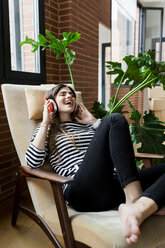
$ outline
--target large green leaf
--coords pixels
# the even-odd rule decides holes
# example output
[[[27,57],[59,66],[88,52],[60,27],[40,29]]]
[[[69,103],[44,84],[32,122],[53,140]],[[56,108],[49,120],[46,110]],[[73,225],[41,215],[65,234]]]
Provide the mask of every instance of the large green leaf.
[[[93,104],[92,109],[91,107],[92,111],[93,115],[94,113],[95,118],[99,119],[100,118],[101,119],[107,115],[108,111],[106,110],[105,109],[103,105],[104,104],[99,103],[101,102],[95,101]]]
[[[64,39],[62,39],[67,41],[67,45],[76,41],[80,39],[81,34],[77,32],[74,33],[70,32],[67,34],[65,31],[63,34]]]
[[[148,79],[148,81],[152,79],[155,79],[151,81],[151,83],[146,87],[150,87],[154,86],[154,88],[159,80],[162,84],[165,89],[165,62],[156,62],[154,53],[149,50],[148,52],[140,53],[139,53],[137,57],[132,55],[124,56],[123,60],[126,64],[126,70],[124,71],[120,63],[110,61],[106,63],[106,67],[110,70],[106,74],[116,75],[116,77],[114,81],[114,85],[119,84],[121,80],[124,73],[125,73],[122,83],[126,85],[130,85],[131,86],[130,90],[138,85],[142,82],[150,75]]]
[[[28,44],[32,46],[32,50],[30,51],[34,52],[37,51],[37,50],[39,46],[37,41],[36,43],[36,41],[32,39],[27,36],[25,37],[25,41],[21,42],[20,45],[21,46],[25,44]]]
[[[62,40],[58,39],[53,35],[51,33],[49,30],[46,30],[46,34],[49,38],[51,40],[47,40],[43,35],[39,34],[38,37],[38,41],[36,41],[26,36],[25,41],[21,42],[20,45],[21,46],[25,44],[30,44],[32,47],[32,52],[33,52],[37,51],[39,47],[42,47],[42,50],[44,50],[47,48],[48,48],[56,55],[56,59],[59,60],[62,56],[63,54],[65,61],[65,62],[68,66],[69,71],[71,80],[73,87],[74,88],[75,88],[71,68],[70,66],[72,65],[76,57],[75,56],[75,52],[72,50],[68,48],[68,45],[80,39],[81,34],[77,32],[74,33],[70,32],[67,34],[65,31],[63,34],[63,38]]]
[[[165,140],[165,133],[164,135],[165,129],[164,122],[161,122],[154,114],[150,112],[148,113],[145,111],[143,115],[143,123],[141,123],[141,115],[139,111],[135,110],[130,102],[129,101],[129,105],[132,110],[130,117],[130,119],[134,121],[129,125],[130,129],[130,131],[133,143],[136,144],[141,143],[141,147],[139,149],[138,147],[138,152],[147,153],[161,154],[165,154],[165,146],[163,143]]]
[[[67,64],[72,65],[75,59],[75,52],[73,50],[69,49],[66,48],[65,52],[64,53],[64,57]]]
[[[47,40],[42,34],[39,34],[38,37],[39,42],[44,44],[45,42],[46,44]]]
[[[40,46],[44,48],[44,49],[47,47],[56,54],[56,58],[59,59],[61,58],[63,52],[66,59],[67,57],[66,62],[67,62],[71,65],[73,62],[75,58],[75,52],[67,47],[69,44],[74,42],[80,39],[81,34],[77,32],[74,33],[70,32],[67,34],[68,33],[63,33],[63,39],[61,40],[57,39],[54,35],[53,36],[49,30],[46,30],[46,34],[50,39],[51,40],[47,40],[43,35],[39,34],[38,37],[38,41],[36,41],[26,36],[25,41],[21,42],[20,45],[21,46],[25,44],[30,44],[32,47],[32,51],[35,52]]]
[[[53,36],[49,30],[46,30],[46,35],[52,40],[52,44],[50,45],[52,45],[54,49],[64,51],[64,49],[63,45],[59,39],[57,39],[54,35]]]

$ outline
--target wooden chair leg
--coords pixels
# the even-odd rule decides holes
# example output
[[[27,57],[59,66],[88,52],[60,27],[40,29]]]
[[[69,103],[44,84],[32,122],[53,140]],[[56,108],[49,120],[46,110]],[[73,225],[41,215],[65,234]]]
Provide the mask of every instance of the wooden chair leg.
[[[41,228],[45,233],[49,239],[53,244],[55,248],[62,248],[61,244],[60,244],[55,235],[47,224],[41,217],[42,216],[40,216],[31,210],[27,208],[21,204],[20,205],[19,207],[22,212],[23,212],[39,225]]]
[[[144,164],[144,167],[147,168],[152,166],[153,165],[152,160],[153,159],[148,158],[146,159],[142,159]]]
[[[17,221],[18,213],[19,209],[19,205],[21,201],[22,192],[23,188],[23,184],[24,180],[21,176],[19,172],[18,171],[17,181],[16,179],[16,184],[15,193],[13,206],[12,217],[11,222],[12,226],[15,226]]]
[[[12,217],[11,222],[12,226],[16,226],[17,219],[19,210],[20,210],[26,214],[27,215],[40,226],[45,233],[56,248],[62,248],[62,247],[56,238],[53,232],[41,217],[31,210],[27,208],[21,204],[21,200],[24,183],[24,178],[22,170],[20,169],[17,176],[15,193],[13,206]]]
[[[58,214],[61,226],[62,231],[65,244],[66,248],[76,248],[76,244],[74,238],[72,229],[66,206],[66,203],[64,198],[62,189],[62,185],[51,182],[52,189],[53,191],[54,197],[56,204]]]
[[[76,242],[76,248],[93,248],[86,245],[79,242]]]

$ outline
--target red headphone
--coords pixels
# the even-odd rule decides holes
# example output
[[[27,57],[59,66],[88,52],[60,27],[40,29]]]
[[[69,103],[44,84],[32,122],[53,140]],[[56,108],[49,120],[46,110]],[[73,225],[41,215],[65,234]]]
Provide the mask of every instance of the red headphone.
[[[57,111],[57,106],[56,102],[52,99],[46,99],[45,97],[45,100],[47,100],[49,104],[48,110],[49,112],[53,112],[56,113]],[[75,114],[78,108],[78,104],[76,103],[74,111]]]
[[[56,114],[57,110],[57,105],[54,100],[50,99],[48,99],[49,106],[48,107],[48,111],[51,112],[55,112]]]

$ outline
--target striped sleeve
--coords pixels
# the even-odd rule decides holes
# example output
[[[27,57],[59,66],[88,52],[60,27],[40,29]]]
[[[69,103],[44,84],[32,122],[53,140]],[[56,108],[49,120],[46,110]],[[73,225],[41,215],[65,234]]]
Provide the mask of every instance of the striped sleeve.
[[[40,150],[33,145],[32,142],[34,139],[39,129],[39,126],[35,131],[32,137],[31,142],[25,154],[25,159],[27,163],[27,165],[31,167],[32,168],[37,168],[41,167],[44,163],[48,153],[48,145],[46,140],[45,144],[45,148],[44,150]]]

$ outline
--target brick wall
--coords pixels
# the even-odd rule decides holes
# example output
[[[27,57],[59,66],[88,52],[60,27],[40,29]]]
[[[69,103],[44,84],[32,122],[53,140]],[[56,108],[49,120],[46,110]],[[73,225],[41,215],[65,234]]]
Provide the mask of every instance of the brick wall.
[[[77,31],[83,34],[80,41],[72,45],[72,49],[75,50],[77,59],[72,67],[73,74],[76,87],[77,90],[81,90],[83,94],[83,100],[89,109],[92,105],[94,100],[97,100],[98,82],[98,25],[99,21],[105,25],[110,27],[110,1],[108,0],[54,0],[45,0],[45,21],[46,29],[49,29],[52,33],[58,37],[61,37],[62,32]],[[1,91],[0,93],[0,201],[2,201],[12,195],[13,195],[15,186],[15,178],[17,167],[19,163],[12,141],[6,118]],[[47,50],[46,53],[46,63],[47,83],[55,83],[64,82],[62,83],[70,82],[70,79],[67,67],[65,65],[63,60],[56,61],[54,54]]]
[[[0,201],[1,201],[14,193],[15,182],[16,174],[16,170],[19,163],[18,164],[18,159],[14,148],[9,129],[6,116],[5,113],[3,101],[1,91],[0,93]]]
[[[76,53],[76,60],[72,66],[72,71],[76,88],[78,90],[82,91],[84,101],[89,109],[95,100],[97,100],[98,82],[98,23],[101,22],[106,26],[110,26],[110,0],[83,0],[74,0],[70,1],[68,0],[50,1],[46,0],[46,6],[48,7],[49,3],[52,3],[54,13],[58,13],[58,17],[52,15],[52,7],[47,8],[46,13],[46,28],[47,28],[60,38],[61,38],[63,32],[73,32],[77,31],[82,34],[81,39],[77,42],[72,44],[72,48]],[[58,66],[54,56],[54,55],[47,51],[47,83],[55,83],[58,81],[64,83],[70,82],[70,78],[68,70],[63,60],[59,61]],[[50,16],[54,17],[53,18],[50,24]],[[52,69],[52,62],[54,67]]]
[[[58,16],[59,10],[58,5],[59,7],[58,0],[45,0],[45,29],[51,30],[50,31],[51,33],[57,37],[58,37],[58,21],[59,17]],[[55,55],[47,49],[46,52],[46,77],[47,83],[55,83],[59,82],[59,74],[58,72],[59,64],[55,57]]]

